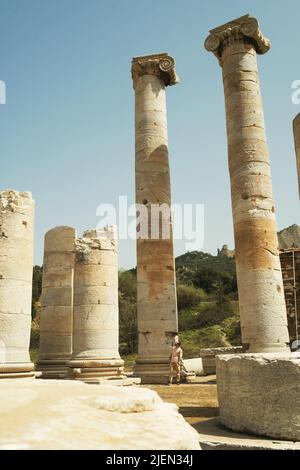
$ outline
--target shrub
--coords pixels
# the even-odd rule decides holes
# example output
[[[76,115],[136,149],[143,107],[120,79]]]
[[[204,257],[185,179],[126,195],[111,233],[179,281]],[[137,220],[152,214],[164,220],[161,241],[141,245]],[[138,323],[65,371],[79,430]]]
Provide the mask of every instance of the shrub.
[[[119,291],[123,298],[127,300],[132,300],[130,301],[136,302],[137,292],[137,282],[136,275],[131,271],[120,271],[119,274]]]
[[[33,269],[32,286],[32,318],[34,319],[37,313],[36,306],[37,303],[40,299],[42,288],[42,276],[43,268],[39,266],[35,265]]]
[[[180,338],[184,354],[184,358],[199,357],[199,352],[201,348],[225,347],[230,345],[227,341],[224,333],[219,325],[216,325],[196,330],[192,330],[180,333]]]
[[[232,317],[235,313],[235,307],[233,303],[226,299],[221,303],[214,301],[206,302],[202,302],[198,304],[196,308],[185,310],[179,311],[179,330],[183,330],[203,328],[215,325],[220,325],[225,318]]]
[[[137,332],[137,312],[136,303],[133,303],[123,298],[122,294],[119,294],[119,326],[120,348],[120,353],[125,355],[137,352],[137,341],[138,337]]]
[[[179,310],[192,308],[192,307],[196,306],[199,302],[205,298],[205,294],[203,290],[201,290],[197,289],[192,286],[183,285],[183,284],[177,286],[177,298],[178,308]]]
[[[231,345],[236,346],[237,346],[241,345],[241,332],[240,319],[239,315],[234,315],[234,316],[227,318],[222,322],[221,327],[227,338]]]

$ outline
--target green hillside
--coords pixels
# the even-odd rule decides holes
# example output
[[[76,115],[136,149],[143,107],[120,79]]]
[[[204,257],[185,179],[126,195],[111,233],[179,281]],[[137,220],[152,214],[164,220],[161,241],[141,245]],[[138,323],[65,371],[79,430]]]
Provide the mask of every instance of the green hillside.
[[[235,265],[235,259],[224,256],[215,256],[211,254],[199,251],[192,251],[179,256],[176,259],[176,269],[179,273],[182,269],[186,270],[195,271],[202,268],[210,268],[219,271],[225,271],[235,275],[236,270]]]
[[[184,254],[176,258],[177,297],[178,301],[179,331],[184,347],[185,357],[194,357],[199,355],[199,348],[228,346],[240,344],[240,326],[238,310],[235,259],[224,256],[216,256],[199,251],[193,251]]]

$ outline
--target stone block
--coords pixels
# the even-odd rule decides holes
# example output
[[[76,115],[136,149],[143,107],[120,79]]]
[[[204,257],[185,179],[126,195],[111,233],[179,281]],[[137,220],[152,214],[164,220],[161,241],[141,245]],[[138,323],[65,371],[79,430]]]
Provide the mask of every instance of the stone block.
[[[233,354],[238,353],[242,353],[242,346],[235,347],[231,347],[209,348],[205,348],[201,349],[199,355],[202,360],[203,371],[204,375],[209,375],[216,374],[216,355]]]
[[[225,355],[217,356],[216,360],[217,366],[217,381],[221,424],[235,431],[246,432],[285,440],[300,441],[300,353],[275,353],[249,354]]]
[[[174,404],[164,403],[155,391],[139,387],[118,387],[105,385],[93,386],[77,381],[61,380],[32,380],[20,381],[17,388],[14,379],[1,382],[0,395],[0,450],[109,450],[113,451],[122,450],[200,450],[198,434],[184,419]]]

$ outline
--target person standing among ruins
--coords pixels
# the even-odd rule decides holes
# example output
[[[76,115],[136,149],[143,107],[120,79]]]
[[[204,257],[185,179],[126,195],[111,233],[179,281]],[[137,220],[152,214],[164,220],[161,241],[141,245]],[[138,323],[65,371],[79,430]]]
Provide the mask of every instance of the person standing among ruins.
[[[182,364],[183,356],[183,351],[181,347],[181,342],[177,339],[178,337],[177,336],[171,352],[169,360],[170,364],[169,385],[172,385],[173,379],[174,374],[176,374],[176,382],[179,386],[180,381],[180,377]]]

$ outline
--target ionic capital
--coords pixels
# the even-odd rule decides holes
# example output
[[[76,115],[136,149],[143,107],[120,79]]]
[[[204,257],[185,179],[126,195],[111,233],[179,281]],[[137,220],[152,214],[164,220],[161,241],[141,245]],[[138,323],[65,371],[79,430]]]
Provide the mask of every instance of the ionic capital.
[[[221,64],[222,55],[225,47],[237,41],[243,41],[252,44],[258,54],[264,54],[270,49],[271,45],[270,40],[264,37],[259,28],[259,24],[257,19],[248,14],[211,30],[209,35],[205,41],[205,47],[208,51],[213,52]]]
[[[179,82],[179,78],[176,73],[175,66],[175,60],[170,56],[166,53],[164,53],[151,55],[132,58],[132,66],[131,70],[134,87],[136,82],[141,76],[146,75],[153,75],[158,77],[164,82],[166,86],[170,86],[175,84]]]

